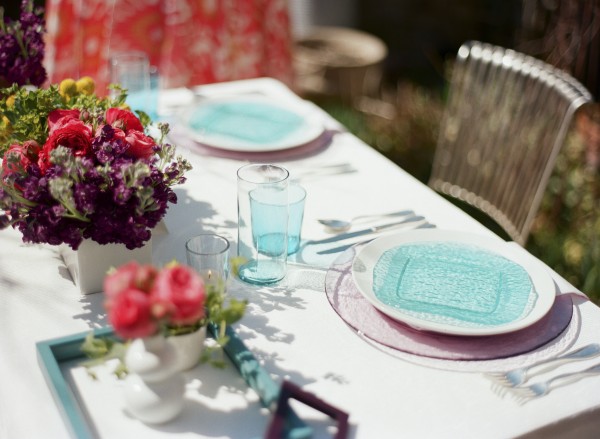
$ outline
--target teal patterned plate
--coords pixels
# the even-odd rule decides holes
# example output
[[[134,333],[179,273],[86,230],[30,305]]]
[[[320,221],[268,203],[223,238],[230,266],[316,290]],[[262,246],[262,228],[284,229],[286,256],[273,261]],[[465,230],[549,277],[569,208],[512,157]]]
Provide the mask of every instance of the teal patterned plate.
[[[519,330],[536,322],[548,312],[554,303],[555,291],[553,280],[543,265],[514,251],[503,241],[479,235],[433,229],[427,229],[401,233],[376,239],[361,249],[353,262],[352,273],[359,290],[377,309],[389,316],[419,329],[451,334],[472,336],[501,334]]]
[[[255,95],[217,98],[203,100],[190,110],[186,123],[189,134],[195,140],[207,146],[226,150],[244,152],[260,152],[284,150],[304,145],[317,138],[324,132],[324,127],[319,119],[318,114],[308,103],[302,102],[281,103],[265,96]]]

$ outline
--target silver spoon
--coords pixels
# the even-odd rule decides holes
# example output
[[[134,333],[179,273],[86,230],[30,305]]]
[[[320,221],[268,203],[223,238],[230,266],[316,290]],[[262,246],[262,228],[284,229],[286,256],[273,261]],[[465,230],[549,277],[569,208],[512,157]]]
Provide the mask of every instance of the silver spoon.
[[[344,232],[350,229],[354,222],[365,222],[370,220],[414,215],[414,211],[410,210],[404,210],[385,214],[363,215],[357,216],[349,220],[335,219],[319,219],[318,222],[324,225],[327,232],[332,233],[337,233]]]

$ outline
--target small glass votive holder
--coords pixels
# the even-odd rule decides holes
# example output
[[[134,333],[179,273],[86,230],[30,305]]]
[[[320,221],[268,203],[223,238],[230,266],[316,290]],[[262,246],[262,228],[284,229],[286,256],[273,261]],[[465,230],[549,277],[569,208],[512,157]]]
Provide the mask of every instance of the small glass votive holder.
[[[294,254],[299,251],[301,240],[301,233],[304,214],[306,195],[306,190],[301,186],[297,184],[290,184],[288,188],[288,241],[287,254],[290,255]]]
[[[229,252],[230,244],[228,240],[222,236],[215,234],[200,234],[189,239],[186,243],[186,254],[188,265],[194,269],[203,279],[207,286],[224,287],[229,275]]]

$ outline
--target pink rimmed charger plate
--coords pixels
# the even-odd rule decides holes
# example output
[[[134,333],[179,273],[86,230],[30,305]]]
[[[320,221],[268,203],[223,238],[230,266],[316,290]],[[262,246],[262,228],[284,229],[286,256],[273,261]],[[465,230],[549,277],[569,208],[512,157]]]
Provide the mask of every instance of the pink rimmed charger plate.
[[[476,234],[430,228],[415,230],[410,233],[398,233],[376,239],[362,247],[354,259],[352,274],[359,290],[371,304],[389,316],[418,329],[463,336],[479,336],[513,332],[531,325],[545,316],[552,306],[556,296],[554,283],[548,271],[543,265],[513,250],[505,241]]]
[[[189,136],[200,143],[218,149],[248,153],[269,152],[291,149],[308,143],[320,137],[325,128],[320,115],[313,105],[303,101],[291,101],[283,103],[279,99],[262,95],[237,95],[206,98],[187,110],[184,120]]]
[[[179,125],[174,125],[169,135],[170,140],[177,145],[198,153],[210,156],[219,157],[237,160],[251,160],[256,162],[275,161],[284,161],[308,157],[322,151],[328,147],[337,131],[333,130],[326,130],[317,138],[305,144],[292,148],[280,150],[259,152],[248,152],[232,151],[224,149],[216,148],[201,143],[190,137],[186,129]]]
[[[325,282],[326,292],[329,302],[340,317],[351,327],[366,337],[389,348],[412,354],[426,357],[450,360],[489,360],[509,357],[529,352],[552,341],[567,328],[573,315],[573,304],[570,295],[557,295],[551,310],[542,318],[531,325],[513,332],[503,334],[480,336],[469,336],[451,335],[419,330],[397,321],[381,312],[369,302],[357,288],[352,275],[352,264],[360,247],[356,246],[348,249],[340,255],[328,270]]]

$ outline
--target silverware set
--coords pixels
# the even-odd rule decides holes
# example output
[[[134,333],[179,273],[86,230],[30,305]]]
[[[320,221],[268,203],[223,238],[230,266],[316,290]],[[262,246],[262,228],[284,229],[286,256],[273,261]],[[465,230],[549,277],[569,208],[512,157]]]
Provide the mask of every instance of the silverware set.
[[[557,388],[570,384],[586,377],[600,374],[600,362],[585,369],[576,371],[563,373],[548,379],[528,384],[531,379],[552,371],[566,364],[589,359],[600,356],[600,344],[592,343],[560,356],[540,361],[527,366],[500,373],[491,373],[486,376],[492,380],[494,391],[501,396],[509,394],[515,398],[518,403],[523,404],[531,400],[542,396]]]
[[[388,213],[356,216],[349,220],[339,219],[318,219],[317,221],[324,226],[326,231],[330,233],[340,233],[348,231],[354,224],[368,222],[366,221],[381,219],[397,217],[413,216],[415,211],[409,210],[400,211]]]
[[[406,218],[400,221],[395,222],[372,227],[353,232],[344,233],[333,237],[311,242],[313,244],[324,244],[341,241],[352,240],[352,241],[335,247],[317,251],[319,255],[337,253],[346,250],[354,245],[368,242],[376,238],[382,234],[389,231],[404,229],[413,229],[427,227],[433,227],[421,216],[414,215]],[[361,238],[357,241],[353,239],[359,237]]]
[[[402,216],[400,212],[387,215],[385,214],[379,217],[382,218],[400,216],[401,218],[392,222],[381,224],[350,232],[339,233],[327,238],[316,240],[311,240],[304,242],[303,246],[316,245],[324,245],[337,243],[341,244],[333,247],[328,247],[318,251],[316,253],[322,255],[342,252],[352,246],[370,241],[385,233],[400,229],[404,230],[428,227],[436,227],[431,224],[422,216],[416,215],[411,211],[403,211]]]

